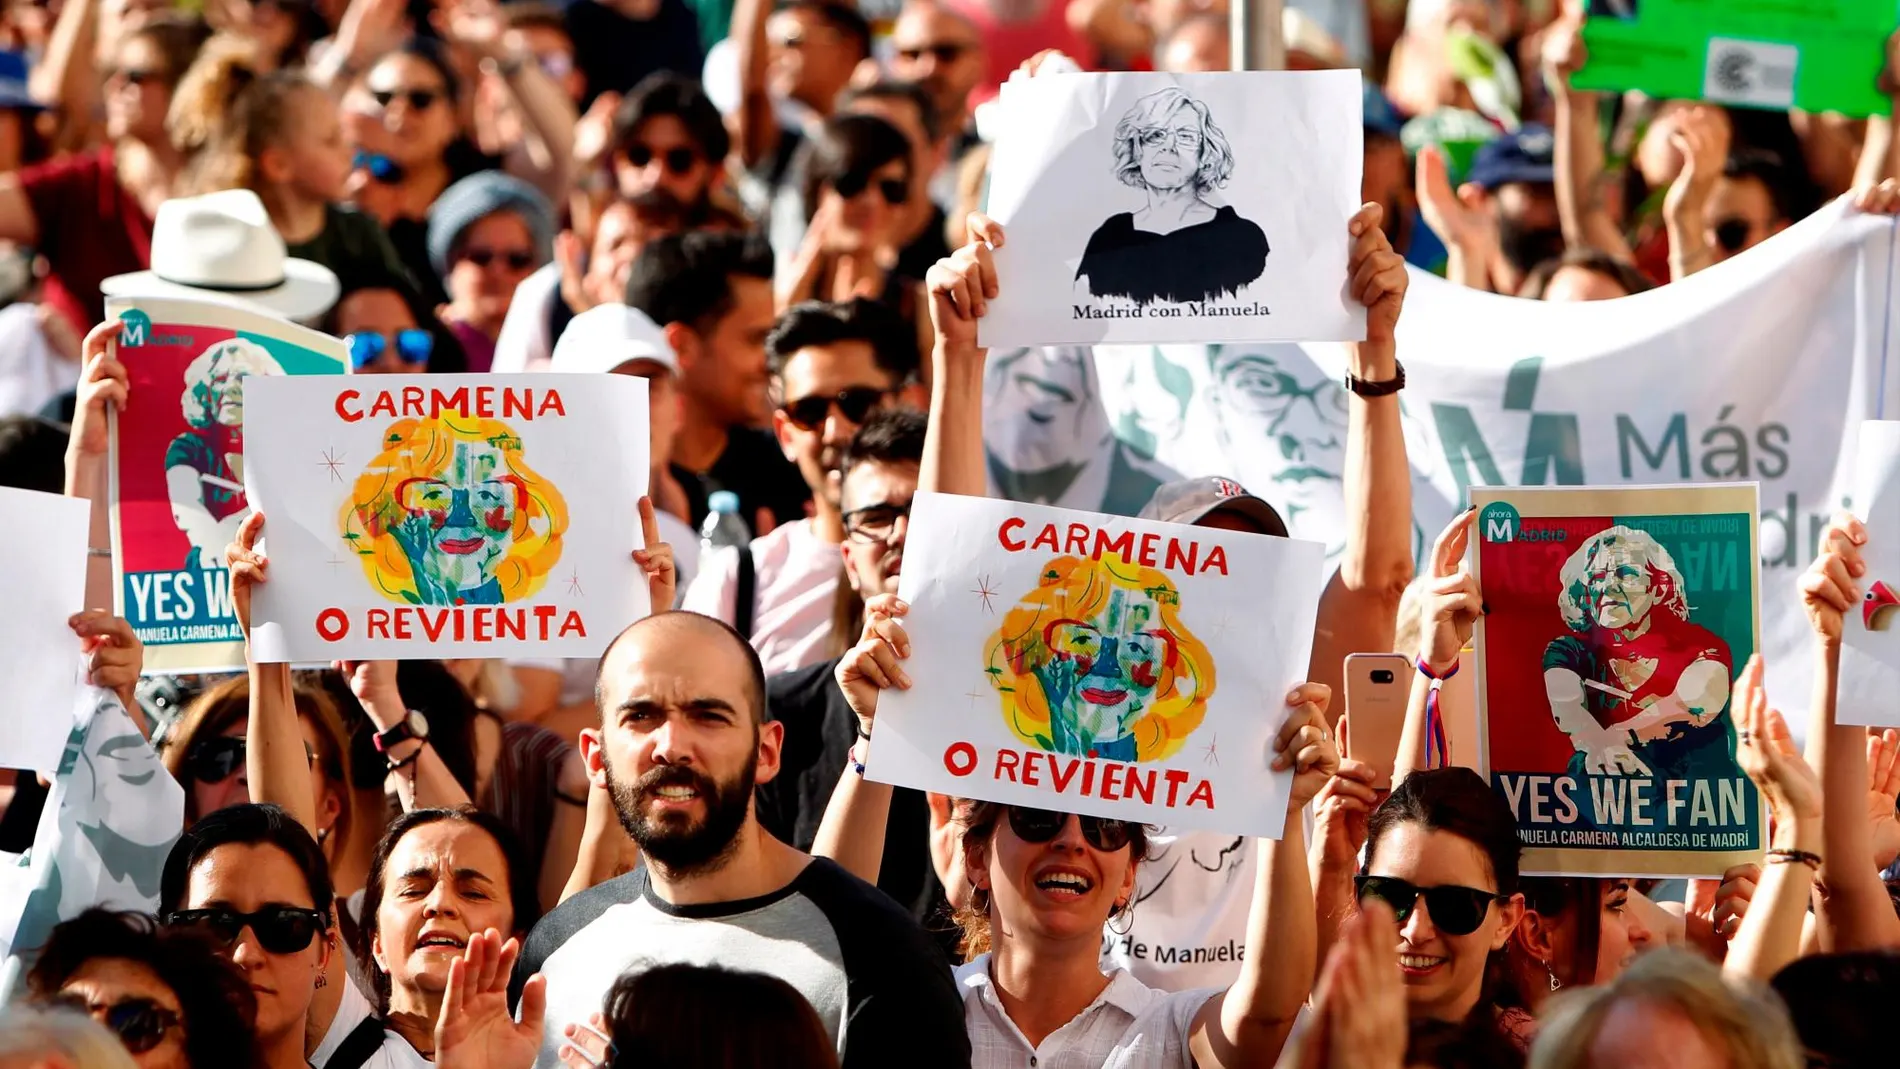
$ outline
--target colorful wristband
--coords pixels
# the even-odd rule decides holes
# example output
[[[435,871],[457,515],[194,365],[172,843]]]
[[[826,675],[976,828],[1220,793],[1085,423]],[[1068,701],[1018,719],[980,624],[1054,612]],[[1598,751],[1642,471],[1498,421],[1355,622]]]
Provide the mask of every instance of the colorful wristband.
[[[1456,675],[1459,670],[1460,665],[1459,661],[1454,661],[1450,669],[1441,674],[1434,671],[1422,655],[1415,660],[1416,671],[1434,681],[1441,682],[1449,679]]]

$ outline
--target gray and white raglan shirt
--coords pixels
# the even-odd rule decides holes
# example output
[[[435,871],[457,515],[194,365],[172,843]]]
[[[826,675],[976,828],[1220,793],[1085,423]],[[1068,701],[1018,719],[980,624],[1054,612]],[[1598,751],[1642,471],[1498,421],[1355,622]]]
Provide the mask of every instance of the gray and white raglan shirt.
[[[899,1065],[921,1069],[968,1069],[971,1049],[959,995],[945,957],[912,917],[884,894],[826,859],[816,858],[787,886],[771,894],[741,901],[685,906],[667,904],[652,890],[645,867],[574,896],[541,919],[527,939],[512,979],[510,996],[516,999],[527,978],[538,971],[547,977],[547,1015],[537,1069],[561,1069],[557,1053],[565,1026],[599,1012],[610,988],[621,974],[669,964],[700,964],[768,974],[786,981],[811,1003],[838,1048],[843,1069],[867,1069]]]

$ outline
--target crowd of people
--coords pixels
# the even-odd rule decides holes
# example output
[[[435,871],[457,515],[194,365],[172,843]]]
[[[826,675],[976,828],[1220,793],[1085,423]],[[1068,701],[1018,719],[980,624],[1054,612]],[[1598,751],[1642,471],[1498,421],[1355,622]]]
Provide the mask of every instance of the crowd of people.
[[[1842,513],[1801,580],[1817,673],[1803,752],[1766,696],[1759,657],[1738,672],[1729,706],[1741,763],[1772,809],[1766,857],[1700,882],[1522,875],[1517,819],[1490,784],[1429,745],[1428,706],[1488,609],[1464,560],[1474,514],[1464,513],[1415,561],[1410,470],[1396,387],[1350,391],[1343,545],[1319,603],[1307,684],[1250,698],[1283,719],[1272,761],[1291,776],[1284,837],[1260,840],[925,793],[864,778],[883,691],[909,689],[914,632],[898,592],[914,496],[991,493],[979,320],[1013,280],[996,268],[1006,229],[981,213],[1002,81],[1055,75],[1057,53],[1090,70],[1216,71],[1229,67],[1227,0],[572,0],[558,8],[526,0],[17,0],[0,21],[0,484],[83,497],[94,509],[88,610],[70,622],[95,686],[116,694],[185,795],[183,835],[130,877],[156,889],[150,912],[85,909],[17,952],[28,966],[0,1019],[0,1066],[278,1069],[785,1066],[1149,1067],[1770,1069],[1888,1064],[1881,1007],[1899,988],[1900,736],[1836,722],[1842,620],[1864,596],[1866,527]],[[345,340],[355,373],[617,373],[647,380],[651,470],[636,560],[652,608],[593,659],[342,661],[321,672],[261,661],[228,676],[146,675],[138,635],[111,611],[109,415],[137,404],[103,301],[156,292],[249,301]],[[1286,66],[1363,71],[1364,205],[1349,221],[1346,293],[1366,310],[1367,339],[1347,347],[1351,383],[1403,386],[1396,332],[1414,269],[1524,300],[1606,300],[1666,285],[1752,248],[1839,196],[1865,213],[1900,213],[1900,147],[1890,122],[1580,91],[1582,4],[1526,0],[1286,0]],[[1399,652],[1418,666],[1389,789],[1342,745],[1342,660],[1362,652]],[[1277,503],[1209,476],[1166,482],[1128,507],[1153,521],[1285,537]],[[299,293],[191,275],[194,224],[247,236]],[[253,593],[271,580],[263,514],[214,529],[246,639]],[[33,849],[48,783],[0,771],[0,852]],[[738,548],[699,538],[729,512],[752,536]],[[1880,84],[1900,99],[1900,33]],[[1191,939],[1221,955],[1146,954]]]

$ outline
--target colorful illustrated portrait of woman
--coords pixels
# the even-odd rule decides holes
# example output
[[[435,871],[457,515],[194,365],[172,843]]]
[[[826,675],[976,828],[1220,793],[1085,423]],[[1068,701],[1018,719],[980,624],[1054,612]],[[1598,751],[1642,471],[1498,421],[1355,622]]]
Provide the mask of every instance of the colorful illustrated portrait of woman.
[[[1736,774],[1730,729],[1721,715],[1728,703],[1733,669],[1730,647],[1719,635],[1691,621],[1685,579],[1666,548],[1647,532],[1618,524],[1593,535],[1568,557],[1560,572],[1559,611],[1570,633],[1550,641],[1543,656],[1543,678],[1552,717],[1576,747],[1571,774],[1654,776],[1673,779]]]
[[[1092,297],[1125,299],[1143,306],[1157,302],[1202,302],[1233,295],[1262,276],[1270,246],[1260,226],[1238,215],[1231,206],[1214,204],[1209,196],[1226,185],[1236,169],[1234,152],[1204,103],[1172,85],[1140,98],[1119,120],[1113,134],[1114,175],[1121,184],[1144,191],[1146,204],[1138,210],[1111,215],[1091,236],[1076,276]]]
[[[344,535],[359,556],[371,585],[392,601],[428,605],[493,605],[532,597],[558,561],[568,521],[566,505],[557,488],[527,467],[519,437],[501,421],[446,413],[434,419],[405,419],[392,424],[383,439],[384,448],[357,479],[341,518]]]
[[[1211,653],[1181,622],[1178,590],[1164,573],[1105,553],[1099,561],[1074,557],[1056,558],[1043,568],[1039,585],[1009,611],[987,644],[986,670],[1001,696],[1004,716],[1012,733],[1027,744],[1059,754],[1131,762],[1157,761],[1173,756],[1201,723],[1215,688],[1215,667]]]
[[[235,540],[236,530],[247,511],[242,472],[243,379],[253,374],[282,375],[285,370],[263,346],[240,337],[215,343],[190,361],[184,372],[181,409],[187,428],[168,445],[163,460],[168,494],[174,521],[192,548],[185,567],[223,567],[223,548]]]

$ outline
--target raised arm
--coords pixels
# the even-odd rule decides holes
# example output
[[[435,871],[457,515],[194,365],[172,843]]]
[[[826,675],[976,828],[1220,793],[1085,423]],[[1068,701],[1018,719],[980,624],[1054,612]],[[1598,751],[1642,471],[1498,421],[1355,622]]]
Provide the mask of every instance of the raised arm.
[[[1900,179],[1900,140],[1895,137],[1893,115],[1874,115],[1867,118],[1865,134],[1853,180],[1853,188],[1861,189],[1873,186],[1886,179]],[[1890,100],[1900,104],[1900,29],[1888,38],[1886,49],[1886,63],[1881,75],[1881,88]]]
[[[294,700],[289,663],[260,663],[250,656],[251,598],[256,586],[268,580],[268,559],[255,548],[266,519],[261,512],[253,512],[240,524],[235,542],[225,552],[230,573],[231,597],[246,643],[246,658],[249,669],[249,710],[246,734],[246,770],[252,802],[277,804],[299,821],[314,837],[319,831],[313,782]]]
[[[1714,264],[1715,250],[1708,241],[1707,202],[1722,171],[1730,149],[1730,131],[1724,116],[1711,107],[1699,106],[1681,114],[1669,142],[1684,158],[1684,166],[1664,198],[1664,219],[1669,238],[1671,281],[1678,281]]]
[[[1431,732],[1428,716],[1434,675],[1441,680],[1457,669],[1460,653],[1469,640],[1484,606],[1478,584],[1463,562],[1476,509],[1468,509],[1455,518],[1439,535],[1432,549],[1430,581],[1426,584],[1421,607],[1420,648],[1412,652],[1432,673],[1415,672],[1407,710],[1394,763],[1393,782],[1395,786],[1413,771],[1429,768],[1428,749]]]
[[[93,122],[100,103],[103,79],[97,69],[99,3],[95,0],[63,4],[42,57],[29,74],[29,91],[35,100],[55,110],[64,133],[70,132],[74,124],[82,128]],[[31,237],[14,237],[9,226],[6,238],[31,242]]]
[[[1447,278],[1454,283],[1482,291],[1493,291],[1491,262],[1502,257],[1498,225],[1480,204],[1481,190],[1469,183],[1454,190],[1450,183],[1447,160],[1442,150],[1433,144],[1419,149],[1415,178],[1421,212],[1426,222],[1445,244],[1448,251]]]
[[[977,344],[977,321],[987,312],[987,302],[1001,292],[991,251],[1004,245],[1003,228],[985,216],[972,213],[968,223],[971,241],[928,270],[926,281],[935,339],[931,354],[933,385],[924,455],[919,476],[919,489],[970,496],[986,496],[987,484],[982,438],[982,400],[984,365],[988,351]]]
[[[1800,581],[1806,610],[1817,639],[1814,690],[1808,735],[1808,764],[1818,771],[1823,785],[1819,913],[1824,947],[1834,952],[1900,949],[1900,920],[1873,864],[1874,846],[1865,813],[1869,784],[1866,762],[1866,729],[1836,723],[1837,689],[1843,615],[1857,609],[1863,594],[1859,584],[1868,571],[1861,555],[1868,536],[1864,524],[1851,514],[1837,515],[1823,537],[1820,556]]]
[[[437,0],[440,5],[435,21],[445,37],[469,50],[481,64],[504,82],[521,115],[525,143],[509,155],[508,170],[539,188],[556,204],[565,198],[573,161],[574,131],[579,115],[563,91],[543,70],[532,55],[510,49],[506,43],[506,23],[497,0]]]
[[[1258,841],[1259,862],[1249,917],[1245,956],[1239,977],[1231,987],[1208,1002],[1196,1017],[1190,1048],[1200,1069],[1236,1069],[1274,1064],[1291,1033],[1300,1009],[1314,988],[1318,962],[1313,896],[1306,861],[1301,812],[1339,767],[1339,756],[1325,713],[1332,692],[1322,684],[1306,683],[1286,698],[1292,711],[1277,736],[1274,771],[1294,770],[1282,839]]]
[[[880,690],[889,688],[910,689],[911,681],[900,663],[910,655],[910,640],[900,620],[909,607],[893,595],[878,595],[866,603],[865,624],[859,643],[846,653],[835,671],[836,680],[859,723],[849,762],[824,812],[811,853],[831,859],[862,880],[875,885],[880,872],[893,787],[864,779],[861,771],[868,754]]]
[[[1344,658],[1351,653],[1391,650],[1398,604],[1413,574],[1411,479],[1397,394],[1369,398],[1355,393],[1350,398],[1344,486],[1347,522],[1344,554],[1320,601],[1308,678],[1342,692]],[[1409,279],[1403,259],[1393,251],[1380,225],[1383,208],[1367,203],[1348,223],[1353,247],[1348,269],[1350,291],[1367,309],[1367,341],[1349,345],[1349,369],[1356,381],[1386,383],[1398,376],[1395,331]]]
[[[1624,262],[1634,261],[1634,253],[1604,202],[1607,184],[1598,94],[1571,90],[1569,79],[1588,59],[1581,36],[1582,6],[1579,0],[1565,0],[1563,16],[1547,30],[1542,58],[1547,83],[1553,95],[1555,113],[1553,158],[1556,195],[1562,229],[1568,247],[1594,248]]]
[[[89,501],[91,508],[86,594],[86,605],[103,608],[114,604],[108,488],[109,424],[112,407],[123,411],[129,403],[129,379],[125,368],[115,358],[113,341],[118,325],[104,322],[91,329],[83,343],[84,364],[76,399],[76,412],[65,459],[65,495]]]
[[[740,83],[740,105],[728,119],[734,144],[742,167],[750,171],[777,151],[780,135],[778,120],[768,88],[769,52],[766,24],[772,11],[771,0],[737,0],[732,9],[730,37],[735,46]]]
[[[1773,825],[1772,850],[1736,934],[1729,944],[1722,968],[1726,976],[1768,982],[1778,970],[1800,956],[1807,909],[1819,864],[1808,861],[1822,848],[1822,789],[1812,769],[1802,759],[1779,712],[1768,706],[1762,679],[1762,663],[1758,654],[1749,662],[1735,688],[1732,714],[1741,727],[1738,760],[1770,805]]]

